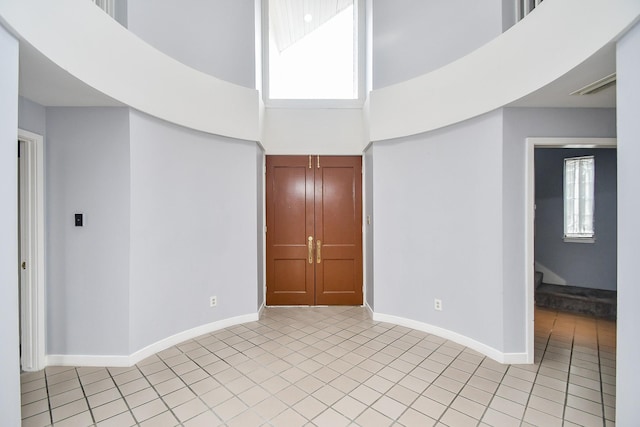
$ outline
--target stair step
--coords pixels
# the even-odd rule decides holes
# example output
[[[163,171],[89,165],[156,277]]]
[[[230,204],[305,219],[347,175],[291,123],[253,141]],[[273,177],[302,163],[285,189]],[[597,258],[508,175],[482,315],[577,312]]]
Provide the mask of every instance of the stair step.
[[[537,307],[542,307],[575,313],[589,315],[612,320],[616,320],[617,310],[617,292],[613,291],[578,287],[572,286],[554,285],[542,283],[536,288],[535,295],[535,299]]]

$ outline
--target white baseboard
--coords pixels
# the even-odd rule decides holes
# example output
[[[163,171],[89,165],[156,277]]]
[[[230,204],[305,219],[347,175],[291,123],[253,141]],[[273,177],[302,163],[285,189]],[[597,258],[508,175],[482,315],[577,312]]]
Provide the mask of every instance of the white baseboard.
[[[367,301],[365,301],[364,306],[367,310],[373,319],[374,316],[374,312],[372,308],[370,306]]]
[[[45,366],[65,366],[88,367],[127,367],[132,365],[130,362],[130,356],[124,355],[113,355],[109,356],[101,355],[46,355]]]
[[[203,325],[184,331],[163,339],[147,346],[129,355],[46,355],[46,366],[67,366],[96,367],[126,367],[131,366],[163,350],[180,343],[214,331],[244,323],[253,322],[259,320],[260,312],[228,318]]]
[[[260,319],[261,318],[266,307],[265,303],[263,302],[259,309],[257,315],[258,313],[258,319]]]
[[[530,363],[526,353],[504,353],[499,351],[494,348],[458,333],[446,329],[410,319],[386,314],[376,313],[372,311],[374,321],[390,323],[414,329],[438,336],[470,348],[483,354],[498,362],[505,364],[521,364]]]

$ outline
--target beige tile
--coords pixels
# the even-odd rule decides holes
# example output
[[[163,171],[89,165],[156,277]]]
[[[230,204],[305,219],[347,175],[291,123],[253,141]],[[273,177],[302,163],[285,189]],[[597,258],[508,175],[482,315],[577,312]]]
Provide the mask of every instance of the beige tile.
[[[456,394],[432,384],[423,394],[424,396],[431,399],[436,401],[446,406],[447,406],[452,402],[456,395]]]
[[[159,397],[158,393],[153,389],[149,387],[127,396],[124,397],[130,407],[133,408],[141,405],[155,399]]]
[[[393,420],[374,410],[368,407],[355,421],[356,423],[362,426],[374,426],[378,427],[389,426],[393,424]]]
[[[483,422],[489,425],[499,427],[520,427],[520,420],[503,413],[490,408],[488,408],[484,415],[482,419]]]
[[[47,398],[48,394],[46,388],[42,388],[30,392],[22,393],[21,396],[21,405],[24,405],[35,402],[39,400]]]
[[[427,427],[431,427],[435,425],[437,421],[411,408],[410,408],[399,418],[398,422],[402,425],[408,427],[416,426]]]
[[[27,404],[21,407],[21,414],[22,418],[26,418],[31,417],[38,414],[49,411],[49,403],[46,398],[38,401]]]
[[[410,407],[432,418],[437,420],[443,414],[447,407],[439,402],[435,401],[424,396],[419,396],[413,403]]]
[[[348,395],[347,395],[332,405],[332,408],[348,418],[353,420],[365,410],[367,406]]]
[[[304,425],[308,423],[308,420],[293,410],[289,408],[282,412],[271,420],[271,424],[275,427],[299,427]]]
[[[459,395],[455,399],[451,405],[451,408],[455,409],[460,412],[474,418],[478,420],[482,417],[486,407],[483,405],[467,398],[463,396]]]
[[[536,410],[537,411],[545,413],[557,418],[562,418],[564,409],[564,400],[560,401],[561,403],[557,401],[548,400],[538,396],[532,395],[529,400],[528,407]]]
[[[289,406],[292,406],[307,396],[305,392],[296,386],[294,385],[290,385],[274,395],[283,402]],[[264,398],[268,397],[268,393],[265,392],[266,396],[262,397]]]
[[[402,413],[406,410],[407,406],[402,404],[397,401],[386,396],[382,396],[381,398],[374,403],[371,407],[386,416],[393,420],[397,419]]]
[[[564,419],[568,421],[584,427],[600,427],[604,424],[601,416],[597,416],[575,409],[571,407],[567,406],[565,409]]]
[[[585,412],[598,416],[602,416],[603,410],[602,404],[594,402],[590,400],[571,395],[568,395],[566,405],[579,410]]]
[[[120,393],[117,388],[112,388],[96,394],[92,395],[87,398],[90,406],[92,408],[100,406],[120,398],[122,397]]]
[[[178,423],[177,419],[168,410],[151,418],[146,420],[139,425],[142,427],[175,427]]]
[[[185,387],[180,389],[166,395],[162,397],[162,398],[169,408],[173,408],[195,398],[197,396],[189,389]]]
[[[184,427],[216,427],[222,425],[222,421],[217,417],[211,411],[207,411],[189,420],[184,423]]]
[[[270,420],[275,418],[278,415],[287,409],[287,406],[279,400],[274,397],[268,397],[268,398],[259,403],[252,408],[254,411],[266,420]]]
[[[259,386],[256,385],[240,394],[238,396],[242,401],[250,407],[252,407],[256,405],[270,396],[268,392]]]
[[[165,381],[154,385],[155,390],[162,396],[169,394],[184,387],[185,385],[179,378],[174,377]]]
[[[135,417],[139,422],[147,420],[167,411],[167,407],[161,399],[154,399],[137,407],[132,409],[132,411]]]
[[[89,410],[86,399],[81,399],[61,406],[52,410],[52,418],[54,423],[78,414]]]
[[[175,416],[182,422],[184,422],[204,412],[210,410],[199,398],[195,398],[178,406],[172,409]]]
[[[310,420],[317,416],[327,408],[327,406],[312,396],[308,396],[302,400],[294,405],[293,408],[300,414],[306,418]]]
[[[97,427],[129,427],[134,426],[137,424],[135,420],[130,412],[125,412],[105,420],[97,423]]]
[[[87,427],[93,425],[93,421],[91,415],[89,411],[83,412],[64,419],[58,422],[54,422],[56,427]]]
[[[223,387],[219,387],[219,388],[209,391],[199,397],[211,408],[215,407],[233,397],[233,394]]]
[[[350,420],[341,414],[330,408],[329,408],[314,419],[313,420],[314,425],[321,427],[342,427],[346,426],[350,424]]]
[[[495,395],[489,407],[506,414],[514,418],[521,419],[524,413],[525,406],[503,398]]]
[[[362,385],[354,389],[349,395],[354,398],[368,406],[378,399],[382,394],[364,385]]]
[[[82,388],[75,388],[66,392],[51,396],[50,395],[49,402],[51,407],[54,408],[85,398]],[[115,390],[114,388],[110,390]]]
[[[445,412],[440,420],[443,423],[448,426],[465,427],[474,427],[478,424],[478,420],[467,415],[452,408],[448,408]]]
[[[246,411],[229,421],[226,425],[229,427],[258,427],[264,425],[264,420],[257,415],[251,411]]]
[[[241,413],[248,408],[238,397],[233,397],[229,399],[218,405],[213,408],[215,414],[224,421],[227,421]]]
[[[539,411],[530,406],[526,409],[524,417],[524,421],[530,424],[535,426],[556,427],[562,427],[563,422],[561,418],[555,417],[547,413]]]
[[[28,418],[22,419],[21,427],[46,427],[51,425],[51,419],[49,411],[46,411]]]
[[[125,399],[118,399],[98,407],[93,408],[92,411],[96,422],[102,421],[119,414],[130,411],[129,410],[124,400]]]

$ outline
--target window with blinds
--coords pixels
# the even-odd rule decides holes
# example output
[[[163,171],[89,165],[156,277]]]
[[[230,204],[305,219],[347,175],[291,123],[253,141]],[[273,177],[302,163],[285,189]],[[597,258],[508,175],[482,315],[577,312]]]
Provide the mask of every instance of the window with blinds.
[[[595,161],[594,156],[586,156],[582,157],[566,158],[564,162],[564,237],[566,241],[592,241],[595,235],[594,228],[594,209],[595,177]]]

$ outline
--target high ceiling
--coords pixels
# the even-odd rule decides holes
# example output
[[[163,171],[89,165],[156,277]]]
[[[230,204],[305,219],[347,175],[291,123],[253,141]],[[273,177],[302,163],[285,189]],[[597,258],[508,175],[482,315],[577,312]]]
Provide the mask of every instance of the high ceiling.
[[[281,52],[305,36],[310,33],[342,11],[353,4],[353,0],[269,0],[269,7],[270,29],[272,31],[279,51]]]

